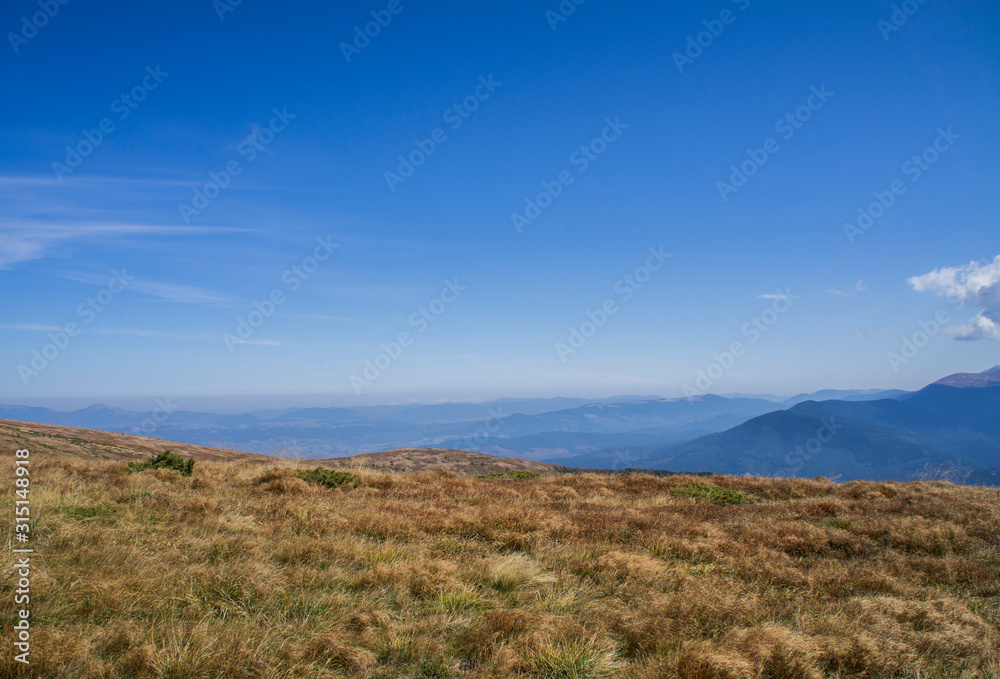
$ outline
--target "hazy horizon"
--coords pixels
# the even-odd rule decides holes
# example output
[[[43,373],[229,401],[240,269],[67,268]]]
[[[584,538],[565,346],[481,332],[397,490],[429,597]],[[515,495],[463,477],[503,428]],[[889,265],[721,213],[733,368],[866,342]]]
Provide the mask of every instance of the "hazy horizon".
[[[361,397],[329,394],[226,394],[133,395],[75,396],[28,398],[13,402],[0,401],[0,405],[19,405],[33,407],[45,407],[62,411],[78,410],[93,405],[102,405],[141,412],[153,410],[164,401],[183,410],[197,410],[225,413],[243,413],[258,410],[279,410],[288,408],[429,405],[445,403],[485,403],[501,400],[519,400],[564,398],[597,401],[625,396],[669,398],[681,398],[684,394],[650,393],[582,393],[573,394],[537,392],[533,393],[442,397],[432,394],[403,394],[391,395],[379,394]],[[778,394],[765,391],[751,393],[735,392],[707,393],[728,398],[753,397],[781,401],[803,394],[810,394],[825,390],[870,391],[892,390],[915,391],[945,376],[938,375],[909,387],[893,386],[825,386]],[[990,368],[954,371],[977,373]]]

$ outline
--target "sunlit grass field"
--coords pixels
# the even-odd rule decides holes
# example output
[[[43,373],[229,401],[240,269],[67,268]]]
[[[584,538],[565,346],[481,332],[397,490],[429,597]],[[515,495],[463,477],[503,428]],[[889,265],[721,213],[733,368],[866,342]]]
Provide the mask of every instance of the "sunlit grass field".
[[[536,478],[475,478],[444,471],[398,474],[356,471],[357,483],[332,489],[300,478],[297,467],[198,461],[190,477],[166,469],[128,471],[124,461],[38,455],[32,464],[35,566],[32,576],[33,637],[30,671],[13,662],[13,575],[3,570],[1,675],[75,679],[268,677],[490,677],[614,677],[703,679],[865,677],[1000,677],[1000,490],[957,486],[942,482],[886,483],[710,477],[559,475]],[[1,516],[13,517],[13,496],[5,493]],[[10,545],[12,522],[3,521],[4,540]]]

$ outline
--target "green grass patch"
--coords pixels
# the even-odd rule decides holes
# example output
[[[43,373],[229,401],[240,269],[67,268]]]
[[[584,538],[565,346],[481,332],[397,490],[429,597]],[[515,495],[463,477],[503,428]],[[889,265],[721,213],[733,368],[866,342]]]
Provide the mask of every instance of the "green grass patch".
[[[850,529],[853,523],[852,519],[838,518],[821,519],[818,523],[819,526],[844,530]]]
[[[96,521],[100,523],[110,524],[115,522],[116,507],[104,504],[72,505],[60,505],[57,510],[61,514],[75,521]]]
[[[332,470],[321,467],[318,467],[312,470],[298,471],[298,477],[306,481],[331,488],[337,488],[345,486],[353,488],[359,485],[360,481],[356,475],[348,472]]]
[[[495,472],[487,474],[479,475],[479,478],[490,479],[521,480],[536,479],[541,478],[542,474],[538,472],[514,470],[513,471]]]
[[[195,459],[184,458],[167,450],[162,453],[158,454],[149,460],[141,463],[131,462],[126,465],[127,469],[131,472],[136,473],[151,469],[171,469],[177,471],[183,476],[191,476],[195,462]]]
[[[719,506],[745,504],[755,504],[756,500],[740,492],[715,486],[697,483],[673,489],[672,493],[677,496],[705,499]]]

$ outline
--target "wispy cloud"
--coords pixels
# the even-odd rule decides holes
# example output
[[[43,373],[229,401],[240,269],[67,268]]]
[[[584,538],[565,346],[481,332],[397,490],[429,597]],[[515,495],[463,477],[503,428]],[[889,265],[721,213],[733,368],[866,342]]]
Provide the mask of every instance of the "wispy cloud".
[[[201,227],[145,224],[101,221],[89,222],[74,222],[61,219],[49,220],[48,219],[7,221],[0,224],[0,269],[7,269],[17,263],[45,258],[54,249],[70,243],[112,239],[127,235],[142,236],[186,236],[243,232],[247,229],[213,226]]]
[[[99,175],[68,175],[60,182],[53,174],[38,175],[0,175],[0,187],[15,187],[19,188],[38,187],[38,188],[76,186],[84,187],[91,186],[141,186],[153,188],[164,188],[190,185],[190,180]]]
[[[117,336],[140,337],[154,339],[171,339],[210,342],[214,342],[218,339],[210,334],[192,335],[169,332],[150,330],[123,328],[99,328],[94,330],[96,333],[110,336]]]
[[[72,254],[72,246],[119,241],[124,238],[183,237],[247,232],[251,229],[222,226],[190,226],[159,223],[158,217],[146,218],[141,205],[154,199],[159,200],[191,185],[191,181],[176,177],[164,178],[160,177],[88,175],[69,176],[60,184],[55,177],[45,175],[0,175],[0,198],[5,204],[5,211],[0,221],[0,269],[8,269],[19,263]]]
[[[980,340],[985,339],[1000,340],[1000,255],[991,262],[983,263],[974,260],[967,265],[956,267],[941,267],[923,275],[911,277],[907,281],[916,292],[928,292],[973,306],[982,307],[982,311],[966,325],[951,327],[946,331],[958,340]]]
[[[42,332],[53,332],[62,331],[65,329],[57,326],[31,323],[19,323],[15,324],[0,324],[0,329],[7,330]]]
[[[238,301],[232,296],[224,292],[192,286],[171,283],[152,280],[134,275],[130,270],[124,272],[134,278],[128,282],[128,289],[170,302],[198,304],[228,304]],[[106,285],[109,279],[109,274],[66,272],[59,274],[53,274],[60,278],[71,280],[89,285],[100,286]]]
[[[239,344],[251,345],[268,346],[281,346],[284,344],[280,341],[261,339],[250,339],[244,340],[240,339],[236,342]]]
[[[360,319],[332,315],[320,314],[294,313],[282,313],[281,315],[285,317],[302,318],[321,320],[328,320],[340,322],[359,323],[366,323],[367,321]]]
[[[861,279],[855,285],[853,291],[849,292],[833,289],[828,290],[829,294],[846,297],[853,297],[866,291],[867,287]]]

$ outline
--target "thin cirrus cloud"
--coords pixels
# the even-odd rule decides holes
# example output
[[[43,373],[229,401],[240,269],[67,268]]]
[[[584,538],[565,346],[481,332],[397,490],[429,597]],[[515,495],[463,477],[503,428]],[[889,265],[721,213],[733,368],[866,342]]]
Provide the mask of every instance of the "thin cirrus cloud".
[[[0,175],[0,196],[7,204],[6,215],[0,221],[0,269],[9,269],[20,263],[65,255],[72,253],[72,247],[111,242],[127,237],[187,237],[203,235],[243,233],[253,229],[222,226],[165,225],[151,219],[136,218],[135,213],[124,216],[120,209],[108,209],[108,205],[134,204],[136,200],[147,201],[165,191],[174,191],[191,183],[183,180],[153,177],[86,175],[66,178],[65,184],[45,175]]]
[[[99,334],[110,336],[136,337],[150,339],[165,339],[217,343],[222,343],[220,337],[210,334],[188,334],[129,328],[103,328],[95,331]],[[283,346],[282,342],[276,340],[258,339],[241,340],[241,344],[264,346]]]
[[[8,330],[34,332],[60,332],[64,330],[64,328],[57,326],[32,323],[17,323],[13,324],[0,324],[0,330]]]
[[[967,265],[955,267],[941,267],[923,275],[911,277],[907,281],[914,290],[921,293],[927,292],[983,309],[968,324],[949,328],[947,332],[958,340],[1000,340],[1000,255],[991,262],[972,261]]]
[[[104,221],[86,222],[73,222],[37,220],[20,220],[12,222],[5,222],[0,229],[0,269],[8,269],[18,263],[46,258],[59,248],[71,244],[120,237],[124,235],[145,236],[184,236],[242,232],[247,229],[228,227],[201,227],[154,225]]]
[[[64,185],[91,189],[98,186],[122,186],[137,185],[149,188],[166,188],[190,185],[191,182],[180,179],[129,177],[123,177],[107,175],[89,175],[69,176],[60,181],[49,175],[0,175],[0,187],[14,187],[22,189],[35,187],[42,188],[55,188]]]
[[[128,290],[143,293],[161,300],[171,302],[193,304],[226,305],[237,303],[237,299],[225,292],[192,286],[156,281],[132,275],[128,270],[124,270],[125,274],[133,277],[128,281]],[[56,277],[95,286],[107,285],[110,274],[75,273],[52,274]]]

